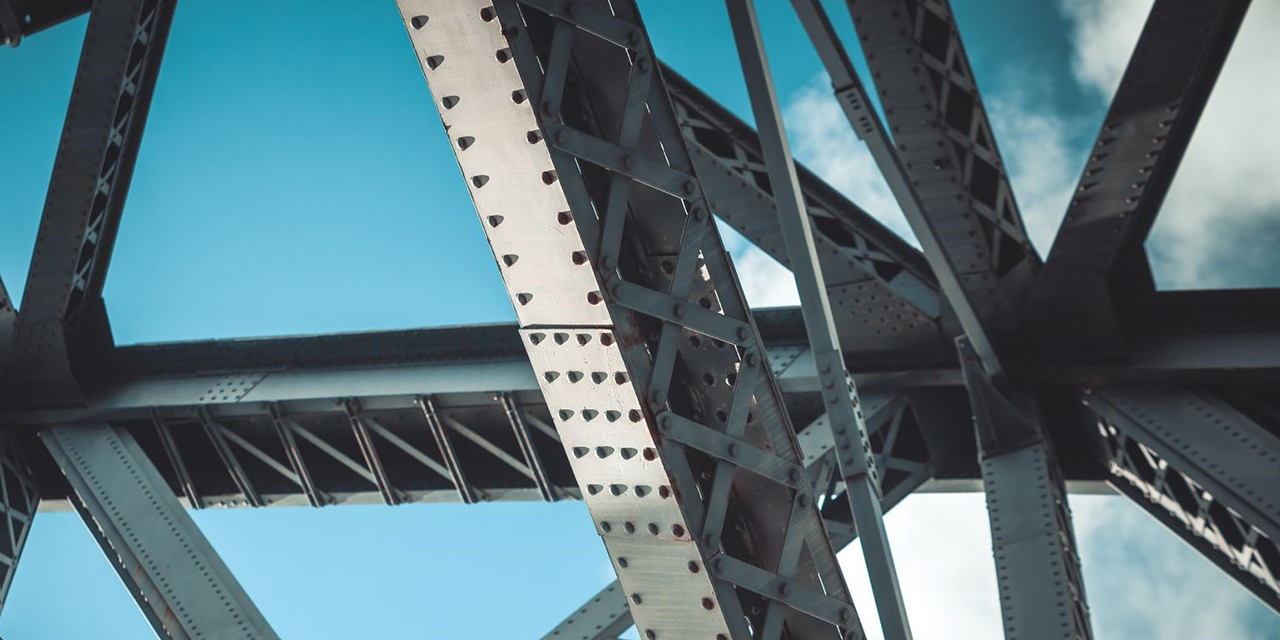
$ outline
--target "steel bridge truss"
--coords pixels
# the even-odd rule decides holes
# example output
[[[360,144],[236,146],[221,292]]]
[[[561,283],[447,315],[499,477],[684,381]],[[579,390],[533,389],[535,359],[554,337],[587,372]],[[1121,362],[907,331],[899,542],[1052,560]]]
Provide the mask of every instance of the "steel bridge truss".
[[[0,37],[10,46],[87,10],[89,23],[20,312],[0,285],[0,612],[38,507],[77,511],[160,637],[276,637],[186,512],[192,508],[584,500],[619,578],[547,633],[549,639],[612,640],[634,624],[644,638],[863,638],[835,553],[855,541],[863,546],[886,638],[912,637],[880,517],[915,490],[985,492],[1006,637],[1086,639],[1093,636],[1066,494],[1113,490],[1128,497],[1273,610],[1280,610],[1280,321],[1257,310],[1280,307],[1280,290],[1156,292],[1142,247],[1249,6],[1248,0],[1156,0],[1050,253],[1042,261],[1031,246],[954,17],[946,0],[860,0],[846,5],[873,81],[865,85],[819,0],[791,2],[857,138],[869,149],[925,251],[895,235],[791,157],[752,1],[727,0],[758,132],[661,62],[633,0],[396,0],[519,323],[311,337],[114,346],[101,293],[174,11],[174,0],[0,0]],[[751,312],[714,221],[735,229],[795,273],[802,307]]]

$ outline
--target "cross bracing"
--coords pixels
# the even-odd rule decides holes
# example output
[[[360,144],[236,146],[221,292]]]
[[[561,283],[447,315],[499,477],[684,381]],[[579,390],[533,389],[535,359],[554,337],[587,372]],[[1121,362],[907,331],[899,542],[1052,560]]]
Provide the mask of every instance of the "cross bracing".
[[[634,622],[646,637],[861,637],[862,630],[833,553],[853,541],[881,550],[872,585],[893,585],[888,547],[856,536],[913,490],[986,491],[1007,636],[1086,638],[1091,634],[1065,492],[1114,490],[1130,498],[1270,607],[1279,610],[1276,485],[1280,440],[1280,321],[1259,310],[1280,307],[1277,290],[1156,292],[1142,246],[1250,3],[1157,0],[1052,249],[1042,261],[1029,243],[958,27],[946,1],[850,1],[848,17],[829,17],[818,1],[793,1],[856,134],[867,144],[925,251],[915,249],[790,158],[751,2],[728,2],[760,134],[660,62],[633,3],[541,0],[398,1],[411,41],[519,317],[517,325],[115,347],[100,295],[176,3],[157,0],[0,4],[0,29],[11,46],[88,9],[89,26],[20,313],[0,284],[2,495],[0,607],[38,504],[79,512],[160,635],[273,637],[273,633],[182,509],[376,503],[585,500],[620,578],[551,633],[610,638]],[[716,216],[797,274],[803,308],[751,312],[711,217]],[[851,18],[872,77],[858,78],[831,20]],[[908,612],[876,594],[887,637],[910,637]],[[166,571],[153,557],[180,558],[205,580]],[[214,593],[227,607],[199,607]]]

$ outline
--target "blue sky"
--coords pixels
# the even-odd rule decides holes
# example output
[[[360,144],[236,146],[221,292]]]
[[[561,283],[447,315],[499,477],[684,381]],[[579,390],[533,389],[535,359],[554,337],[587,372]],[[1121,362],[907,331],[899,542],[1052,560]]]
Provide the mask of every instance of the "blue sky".
[[[381,329],[515,320],[393,2],[182,0],[175,21],[104,294],[118,343]],[[198,512],[197,521],[282,636],[299,638],[396,637],[536,638],[612,577],[581,503],[550,505],[417,506]],[[1150,0],[1000,3],[954,0],[953,4],[1032,234],[1044,254]],[[1278,620],[1143,514],[1116,497],[1073,499],[1098,638],[1280,637]],[[12,296],[22,291],[84,28],[83,17],[0,52],[6,99],[0,102],[0,271]],[[918,638],[998,638],[999,619],[981,496],[913,496],[888,518]],[[1163,286],[1275,286],[1275,257],[1225,249],[1204,238],[1211,223],[1280,240],[1274,221],[1280,199],[1274,180],[1236,183],[1221,147],[1198,135],[1187,158],[1208,187],[1180,180],[1160,221],[1149,245]],[[147,638],[145,623],[79,521],[69,514],[40,514],[0,625],[5,638]],[[822,84],[819,64],[786,2],[760,2],[766,41],[797,156],[895,229],[906,228]],[[721,3],[648,0],[640,3],[660,57],[750,122],[749,108]],[[1275,61],[1278,53],[1265,28],[1280,25],[1280,11],[1263,3],[1249,19],[1218,90],[1232,96],[1256,79],[1237,57]],[[1247,100],[1212,100],[1204,125],[1229,144],[1247,140],[1233,122],[1280,109],[1280,93],[1252,86]],[[788,303],[795,297],[786,276],[761,253],[731,239],[753,304]],[[842,555],[865,620],[874,618],[855,552]],[[1275,140],[1254,142],[1239,163],[1277,152]],[[834,1],[828,11],[852,44],[846,12]]]

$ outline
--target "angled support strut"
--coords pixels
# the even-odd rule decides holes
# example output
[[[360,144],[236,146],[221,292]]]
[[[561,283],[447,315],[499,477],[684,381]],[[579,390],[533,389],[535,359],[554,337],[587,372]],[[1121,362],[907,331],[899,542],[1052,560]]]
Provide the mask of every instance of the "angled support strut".
[[[885,637],[892,640],[907,640],[912,637],[883,520],[880,486],[857,393],[846,369],[816,249],[810,219],[805,210],[795,167],[786,136],[752,0],[728,0],[727,6],[775,196],[782,233],[800,296],[806,328],[816,363],[830,428],[833,432],[838,468],[844,481],[860,537]]]
[[[74,491],[74,506],[159,637],[186,640],[233,638],[275,640],[279,639],[133,438],[123,429],[103,425],[49,426],[39,434]]]

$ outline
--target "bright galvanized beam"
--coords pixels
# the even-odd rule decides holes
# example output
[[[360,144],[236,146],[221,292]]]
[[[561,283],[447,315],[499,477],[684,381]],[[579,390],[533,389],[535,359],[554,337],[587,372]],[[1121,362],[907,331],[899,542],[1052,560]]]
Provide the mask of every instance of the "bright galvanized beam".
[[[778,211],[779,222],[800,298],[809,340],[817,366],[828,422],[836,444],[836,459],[858,530],[884,636],[892,640],[909,640],[912,636],[880,507],[880,485],[857,392],[846,369],[809,217],[805,209],[755,10],[753,0],[728,0],[727,7]],[[782,632],[781,625],[764,627],[762,637],[772,639]]]
[[[174,10],[175,0],[103,0],[94,3],[63,129],[11,349],[4,354],[9,383],[1,392],[15,401],[57,400],[72,405],[84,399],[74,370],[78,351],[110,344],[101,292]]]
[[[1118,351],[1123,347],[1120,307],[1147,298],[1153,289],[1143,244],[1161,206],[1251,1],[1247,0],[1200,1],[1196,0],[1158,0],[1154,5],[1101,128],[1060,229],[1026,308],[1027,321],[1056,343],[1045,347],[1090,352]]]
[[[750,637],[749,625],[764,625],[763,608],[781,611],[769,625],[784,621],[793,639],[859,631],[857,619],[804,473],[778,387],[765,364],[763,347],[711,217],[637,9],[629,2],[443,2],[400,0],[400,9],[521,322],[521,334],[575,475],[643,632],[647,637]],[[723,454],[771,450],[760,460],[727,462]],[[761,595],[761,575],[784,581],[787,588]],[[728,442],[728,453],[690,446],[690,441]],[[780,479],[758,475],[763,467],[796,469]],[[724,563],[729,552],[744,560]]]
[[[1098,414],[1112,469],[1112,484],[1208,558],[1273,610],[1280,613],[1280,483],[1276,482],[1280,459],[1280,437],[1210,390],[1172,387],[1133,386],[1098,388],[1080,398]]]
[[[132,437],[122,430],[105,425],[50,426],[40,431],[42,440],[75,491],[77,511],[158,636],[179,639],[222,638],[272,639],[278,638]]]

